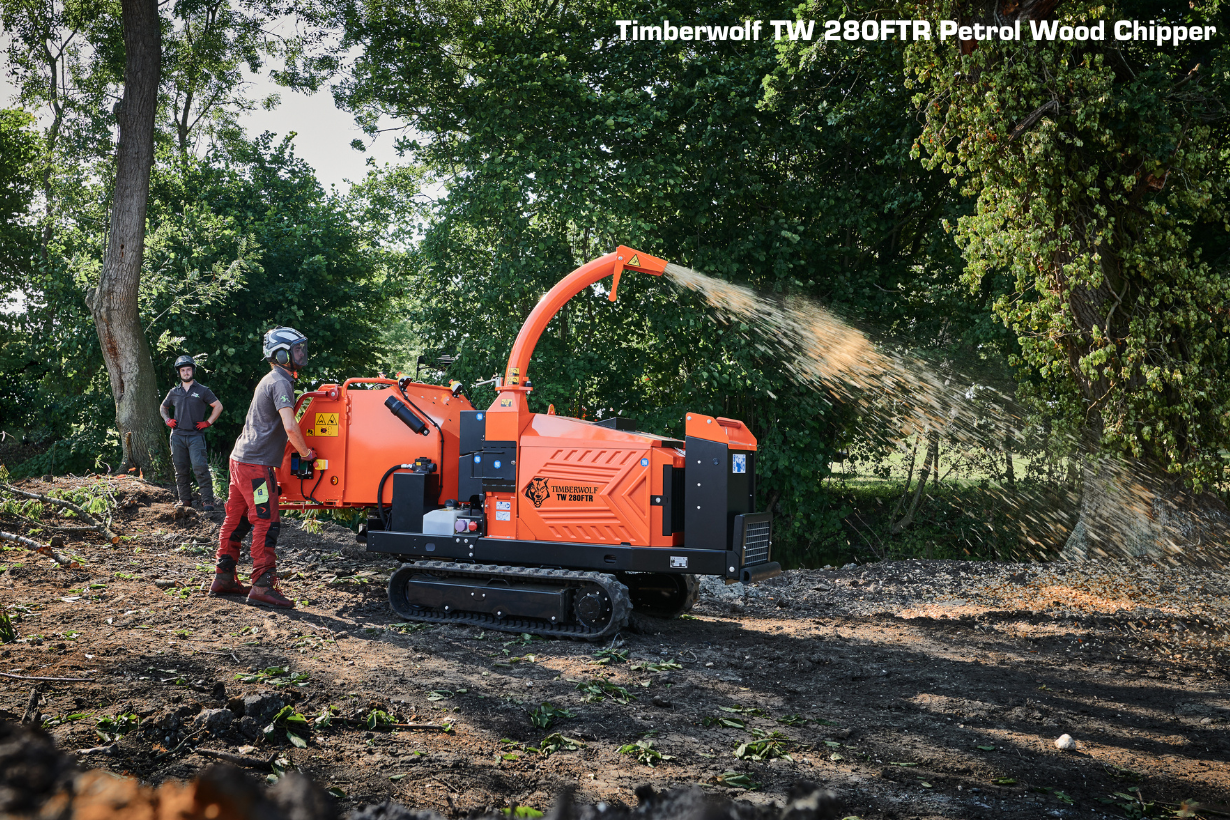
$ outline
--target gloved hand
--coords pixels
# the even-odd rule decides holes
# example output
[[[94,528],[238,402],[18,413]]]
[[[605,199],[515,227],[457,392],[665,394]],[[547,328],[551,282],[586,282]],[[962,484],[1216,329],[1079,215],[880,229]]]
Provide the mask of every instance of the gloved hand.
[[[211,422],[203,420],[196,423],[195,427],[198,431],[202,431],[211,426]]]
[[[313,448],[309,448],[308,454],[299,456],[301,459],[309,461],[314,461],[316,457],[316,452]]]
[[[173,429],[177,427],[177,420],[173,418],[165,420],[168,427],[173,428]]]

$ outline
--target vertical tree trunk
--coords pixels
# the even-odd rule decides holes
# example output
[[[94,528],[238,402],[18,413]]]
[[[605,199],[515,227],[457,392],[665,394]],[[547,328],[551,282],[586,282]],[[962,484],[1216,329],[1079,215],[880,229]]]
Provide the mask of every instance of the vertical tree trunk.
[[[1230,557],[1230,512],[1218,498],[1209,493],[1194,495],[1184,489],[1180,480],[1144,463],[1131,464],[1108,456],[1085,460],[1082,466],[1082,482],[1079,518],[1064,546],[1061,557],[1071,560],[1130,557],[1151,559],[1159,562],[1224,565]]]
[[[136,466],[149,475],[165,476],[169,463],[168,444],[158,411],[159,400],[150,349],[138,315],[138,293],[143,257],[147,203],[154,148],[154,129],[161,64],[160,23],[156,0],[121,0],[126,59],[124,93],[120,108],[115,184],[108,240],[98,288],[87,296],[109,375],[116,411],[116,421],[124,446],[124,466]]]
[[[937,428],[928,432],[928,446],[919,477],[919,481],[909,508],[905,516],[890,528],[891,534],[897,534],[913,523],[914,517],[929,477],[934,469],[934,474],[938,477],[939,469],[939,432]],[[927,557],[930,557],[931,548],[929,543],[927,550]]]

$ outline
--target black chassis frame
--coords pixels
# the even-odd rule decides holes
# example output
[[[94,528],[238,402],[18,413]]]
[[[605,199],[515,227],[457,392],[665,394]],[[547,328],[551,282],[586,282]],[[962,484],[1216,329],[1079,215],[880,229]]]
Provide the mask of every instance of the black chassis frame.
[[[676,574],[718,575],[735,582],[753,583],[782,574],[780,564],[772,561],[748,566],[741,565],[741,550],[686,549],[671,547],[634,547],[626,545],[600,545],[565,542],[548,542],[496,539],[473,535],[436,535],[372,530],[367,533],[366,552],[398,555],[410,559],[444,560],[465,563],[550,567],[607,572],[648,572]]]

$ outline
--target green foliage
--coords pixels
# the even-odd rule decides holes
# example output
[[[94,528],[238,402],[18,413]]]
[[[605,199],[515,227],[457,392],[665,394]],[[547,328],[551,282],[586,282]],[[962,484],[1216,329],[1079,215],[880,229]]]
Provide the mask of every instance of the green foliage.
[[[134,713],[128,712],[110,716],[97,717],[95,731],[100,740],[108,743],[117,741],[126,734],[138,728],[139,724],[139,717]]]
[[[766,732],[752,728],[752,733],[757,736],[757,740],[744,742],[735,749],[734,754],[736,758],[753,761],[760,761],[776,759],[794,760],[786,751],[786,745],[791,741],[788,737],[777,731]]]
[[[634,743],[621,746],[618,751],[620,754],[632,756],[638,762],[654,768],[658,763],[675,759],[672,755],[664,754],[656,748],[652,740],[642,739]]]
[[[1230,272],[1227,268],[1227,151],[1228,57],[1224,38],[1164,48],[1140,41],[983,43],[966,57],[950,42],[918,42],[907,47],[907,69],[927,122],[914,150],[977,202],[975,211],[948,223],[968,262],[963,278],[971,288],[993,287],[995,313],[1020,342],[1017,363],[1033,382],[1031,394],[1040,410],[1086,432],[1087,442],[1185,476],[1197,490],[1227,478],[1224,444],[1230,431],[1230,311]],[[1222,14],[1217,3],[1165,8],[1133,0],[1108,3],[1087,1],[1060,5],[1055,14],[1066,25],[1094,19],[1156,19],[1159,24],[1216,23]],[[963,5],[948,2],[924,7],[932,18],[958,14]]]
[[[584,700],[591,703],[600,702],[610,697],[614,702],[625,705],[637,698],[624,687],[616,684],[604,678],[598,678],[593,680],[578,682],[576,689],[584,693]]]
[[[526,746],[527,750],[537,752],[545,757],[560,751],[576,751],[584,745],[581,741],[564,736],[559,733],[554,733],[544,738],[537,746]]]
[[[275,145],[268,134],[251,142],[230,140],[203,161],[186,160],[160,167],[151,186],[151,220],[175,226],[153,236],[167,236],[168,249],[154,259],[170,258],[172,264],[163,274],[178,271],[176,291],[159,294],[162,318],[151,326],[150,336],[165,340],[155,357],[169,389],[173,359],[186,350],[202,361],[199,379],[212,389],[226,407],[214,439],[237,436],[255,385],[269,368],[259,359],[262,333],[276,324],[293,326],[311,339],[312,359],[302,380],[339,381],[352,375],[371,373],[380,357],[380,334],[374,331],[393,310],[380,251],[371,230],[352,221],[342,199],[324,194],[308,165],[296,157],[288,140]],[[208,311],[192,309],[195,291],[181,283],[194,275],[213,288]],[[227,323],[216,322],[216,315],[228,316]]]
[[[626,663],[629,659],[629,650],[620,650],[612,648],[606,648],[593,653],[594,661],[596,665],[608,665]]]
[[[291,673],[288,667],[280,666],[272,666],[253,673],[237,673],[235,679],[241,682],[267,684],[276,687],[291,685],[297,687],[303,687],[308,685],[310,681],[310,674],[305,672]]]
[[[548,702],[543,702],[529,712],[531,725],[541,729],[550,728],[556,720],[575,717],[575,713],[567,709],[561,709]]]
[[[384,729],[396,722],[392,716],[386,711],[374,709],[368,713],[365,722],[369,730],[375,730]]]
[[[274,716],[270,723],[263,728],[263,736],[268,741],[272,741],[278,731],[282,731],[289,742],[299,748],[306,748],[307,744],[306,737],[310,731],[311,725],[307,719],[295,710],[293,706],[285,706]]]
[[[727,771],[716,777],[717,784],[751,791],[757,790],[761,785],[747,774],[731,771]]]
[[[41,140],[33,127],[34,118],[25,112],[17,110],[0,110],[0,290],[6,295],[29,274],[38,237],[27,219],[27,211],[33,200],[38,184],[37,167],[41,152]]]
[[[17,632],[9,615],[5,612],[0,612],[0,643],[10,643],[17,640]]]

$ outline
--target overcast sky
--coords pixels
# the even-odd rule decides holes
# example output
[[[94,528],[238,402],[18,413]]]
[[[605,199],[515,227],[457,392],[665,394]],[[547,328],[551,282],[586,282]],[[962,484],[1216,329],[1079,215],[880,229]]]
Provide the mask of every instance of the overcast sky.
[[[350,115],[336,108],[330,91],[325,87],[310,95],[279,87],[263,75],[249,75],[251,83],[246,95],[253,100],[261,100],[273,93],[281,97],[281,104],[271,111],[259,110],[248,113],[239,121],[251,137],[270,130],[280,137],[294,131],[296,154],[314,167],[319,180],[326,189],[333,185],[343,192],[350,188],[346,180],[359,181],[366,175],[366,161],[371,156],[379,164],[398,164],[400,160],[393,149],[394,133],[381,134],[365,153],[350,148],[350,142],[357,138],[368,142]],[[0,108],[13,105],[15,90],[7,76],[5,61],[0,56]]]
[[[365,153],[354,150],[349,144],[357,138],[368,144],[368,140],[347,113],[336,108],[330,91],[323,87],[314,94],[309,95],[279,87],[265,75],[251,77],[252,85],[248,92],[250,98],[260,100],[271,94],[279,94],[281,104],[271,111],[259,110],[247,114],[240,121],[249,134],[254,136],[264,131],[274,132],[280,137],[294,130],[296,154],[314,167],[319,180],[326,189],[335,184],[343,192],[349,187],[346,181],[359,181],[366,175],[368,158],[372,156],[379,165],[400,163],[393,146],[395,133],[381,134]]]

